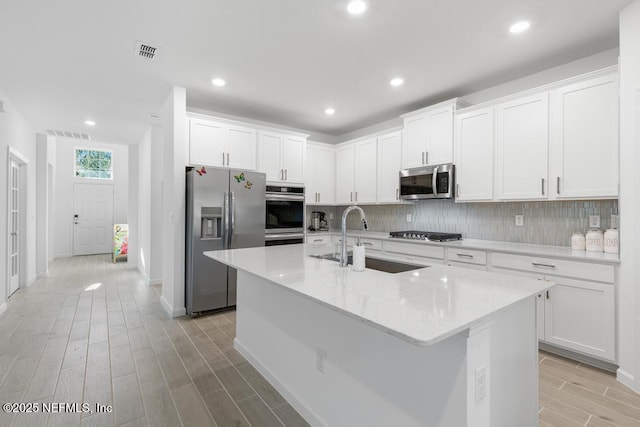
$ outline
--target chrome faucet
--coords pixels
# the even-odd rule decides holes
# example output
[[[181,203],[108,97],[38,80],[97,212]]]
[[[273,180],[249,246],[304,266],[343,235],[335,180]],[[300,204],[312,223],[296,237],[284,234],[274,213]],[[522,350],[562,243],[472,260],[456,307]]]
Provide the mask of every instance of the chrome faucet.
[[[347,217],[350,212],[354,210],[359,210],[361,219],[362,220],[363,228],[366,232],[368,230],[368,226],[364,211],[358,206],[352,205],[345,209],[342,216],[342,236],[340,256],[340,261],[339,265],[342,267],[346,267],[348,264],[347,246],[346,231],[346,225]]]

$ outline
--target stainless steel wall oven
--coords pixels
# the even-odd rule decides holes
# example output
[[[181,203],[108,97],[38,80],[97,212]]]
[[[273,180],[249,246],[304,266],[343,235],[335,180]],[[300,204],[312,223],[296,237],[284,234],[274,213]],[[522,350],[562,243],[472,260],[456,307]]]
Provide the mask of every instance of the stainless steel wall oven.
[[[274,185],[266,185],[266,193],[265,246],[288,244],[304,243],[304,235],[305,201],[304,187],[298,187]]]

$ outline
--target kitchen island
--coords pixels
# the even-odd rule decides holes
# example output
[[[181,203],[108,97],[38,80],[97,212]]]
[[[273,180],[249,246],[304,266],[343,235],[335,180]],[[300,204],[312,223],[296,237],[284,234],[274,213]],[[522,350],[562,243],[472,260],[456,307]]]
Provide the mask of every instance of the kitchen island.
[[[337,262],[310,257],[334,251],[332,246],[287,245],[258,248],[205,252],[206,256],[238,269],[237,325],[235,347],[312,425],[347,426],[359,425],[446,426],[537,426],[537,350],[535,296],[553,285],[548,282],[435,265],[395,274],[371,270],[356,273],[351,267],[341,268]]]

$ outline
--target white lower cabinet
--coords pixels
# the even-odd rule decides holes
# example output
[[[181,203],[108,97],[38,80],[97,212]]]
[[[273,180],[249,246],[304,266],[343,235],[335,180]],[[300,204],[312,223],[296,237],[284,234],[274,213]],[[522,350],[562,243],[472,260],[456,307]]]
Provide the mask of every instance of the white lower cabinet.
[[[556,284],[550,290],[538,296],[538,332],[540,340],[561,347],[615,363],[615,333],[614,266],[582,262],[506,254],[493,253],[490,270],[497,272],[547,280]],[[556,274],[570,274],[574,277],[565,277]]]

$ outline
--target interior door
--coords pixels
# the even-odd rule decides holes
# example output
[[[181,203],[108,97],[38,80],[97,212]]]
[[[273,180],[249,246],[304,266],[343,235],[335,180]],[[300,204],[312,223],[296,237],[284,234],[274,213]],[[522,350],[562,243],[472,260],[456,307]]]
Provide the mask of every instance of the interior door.
[[[73,231],[74,235],[73,254],[78,255],[100,254],[111,252],[112,246],[113,214],[113,186],[97,184],[74,184],[74,206]]]
[[[10,166],[10,176],[9,227],[10,232],[9,241],[9,295],[13,294],[19,287],[19,237],[19,204],[20,200],[19,181],[19,164],[11,159]]]

